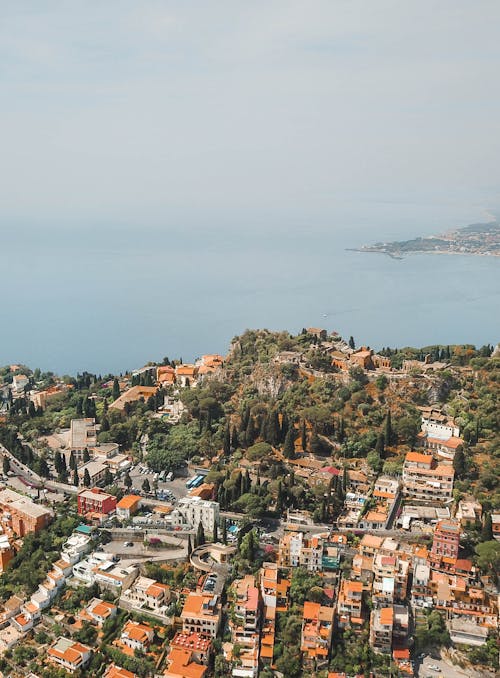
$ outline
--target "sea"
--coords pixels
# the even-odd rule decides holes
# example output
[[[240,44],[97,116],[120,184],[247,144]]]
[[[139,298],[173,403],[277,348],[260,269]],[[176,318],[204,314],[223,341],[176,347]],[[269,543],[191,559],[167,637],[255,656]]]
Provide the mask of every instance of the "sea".
[[[166,357],[190,361],[204,353],[226,353],[232,338],[249,327],[298,332],[304,327],[320,326],[371,347],[466,343],[478,345],[500,342],[500,258],[459,255],[414,254],[398,261],[385,255],[347,251],[363,245],[438,233],[484,219],[478,209],[461,210],[444,205],[374,204],[349,204],[328,212],[297,215],[292,211],[245,210],[243,215],[180,213],[146,223],[92,219],[84,224],[75,220],[53,222],[19,221],[3,225],[0,242],[1,300],[0,364],[21,363],[62,374],[74,374],[86,370],[97,374],[120,373]]]

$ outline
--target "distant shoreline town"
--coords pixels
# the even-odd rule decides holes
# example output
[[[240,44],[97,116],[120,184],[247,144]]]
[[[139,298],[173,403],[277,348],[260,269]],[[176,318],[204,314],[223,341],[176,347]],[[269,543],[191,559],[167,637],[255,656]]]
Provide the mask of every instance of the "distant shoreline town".
[[[385,254],[395,259],[402,259],[406,254],[419,253],[452,254],[492,256],[500,256],[500,224],[495,220],[494,222],[472,224],[463,228],[452,230],[436,236],[419,237],[404,241],[395,241],[387,243],[378,242],[373,245],[365,245],[359,248],[349,248],[348,251],[376,253]]]

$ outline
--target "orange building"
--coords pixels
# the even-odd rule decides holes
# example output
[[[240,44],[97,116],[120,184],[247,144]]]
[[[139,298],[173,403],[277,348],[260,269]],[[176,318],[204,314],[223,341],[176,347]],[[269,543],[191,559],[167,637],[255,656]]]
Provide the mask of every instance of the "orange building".
[[[20,537],[22,537],[29,533],[37,532],[47,526],[52,518],[52,512],[48,509],[38,504],[36,504],[28,498],[9,489],[5,489],[0,492],[0,518],[3,524],[11,528],[14,533]]]

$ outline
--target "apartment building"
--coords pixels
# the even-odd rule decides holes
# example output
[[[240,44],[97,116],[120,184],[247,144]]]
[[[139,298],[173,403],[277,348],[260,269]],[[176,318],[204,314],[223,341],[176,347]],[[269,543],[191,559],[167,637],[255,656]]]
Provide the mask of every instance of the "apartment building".
[[[433,536],[433,541],[431,551],[431,560],[438,560],[442,558],[446,558],[454,560],[458,559],[460,540],[460,526],[458,522],[450,520],[442,520],[437,523]]]
[[[414,565],[411,595],[411,602],[413,607],[417,607],[432,608],[433,602],[432,593],[430,587],[431,570],[429,564],[420,562]]]
[[[171,590],[169,586],[147,577],[143,576],[138,576],[130,587],[124,591],[120,600],[137,608],[147,607],[157,612],[164,611],[164,608],[169,605],[171,598]]]
[[[53,663],[59,666],[70,673],[74,673],[75,671],[84,669],[90,661],[92,656],[92,650],[87,646],[64,637],[60,637],[47,651],[48,660]]]
[[[180,526],[186,524],[196,529],[201,521],[206,534],[213,534],[215,525],[219,525],[220,518],[219,513],[219,505],[217,502],[204,500],[199,497],[184,497],[178,501],[176,508],[171,514],[172,518],[172,524]]]
[[[94,487],[103,481],[107,470],[108,470],[108,464],[100,460],[92,460],[83,465],[78,468],[77,472],[80,485],[84,485],[86,473],[87,471],[90,481],[89,487]]]
[[[90,514],[107,515],[115,511],[117,502],[116,497],[97,488],[92,489],[86,489],[79,492],[77,497],[78,513],[86,516]]]
[[[50,510],[40,505],[35,503],[28,498],[10,489],[6,488],[0,492],[0,522],[12,530],[18,537],[23,537],[27,534],[39,531],[47,526],[52,519],[53,515]]]
[[[275,608],[279,611],[286,611],[288,608],[288,599],[290,586],[291,582],[280,575],[279,569],[277,563],[265,562],[260,571],[260,587],[262,599],[265,606]]]
[[[378,553],[375,557],[373,563],[374,581],[373,579],[372,598],[375,605],[382,606],[393,604],[396,601],[403,601],[406,597],[407,593],[409,569],[409,561],[397,556]]]
[[[94,418],[71,419],[69,438],[69,448],[74,454],[78,462],[83,459],[85,450],[89,450],[89,448],[94,447],[97,443],[97,439],[98,427]]]
[[[392,640],[394,620],[394,615],[393,606],[374,609],[371,614],[370,621],[370,644],[374,651],[381,653],[391,653],[392,647]]]
[[[363,616],[363,605],[362,601],[363,585],[362,581],[355,581],[346,579],[342,579],[337,604],[337,622],[340,629],[349,628],[361,629],[364,621]]]
[[[258,675],[259,645],[259,632],[261,613],[261,604],[260,593],[254,576],[248,575],[242,579],[235,581],[232,587],[230,595],[232,604],[232,612],[229,622],[232,644],[240,647],[238,658],[238,664],[248,678],[253,678]]]
[[[330,652],[333,631],[334,609],[312,602],[304,602],[301,636],[301,648],[305,663],[314,666],[319,667],[327,663]]]
[[[318,536],[307,537],[301,532],[285,534],[279,541],[278,562],[280,567],[304,567],[311,572],[317,572],[322,570],[323,546],[323,539]]]
[[[406,456],[403,468],[403,494],[415,500],[430,502],[444,502],[452,498],[454,475],[453,465],[436,464],[432,456],[415,452],[409,452]]]
[[[189,593],[185,601],[181,616],[184,632],[206,634],[213,638],[217,636],[221,621],[221,604],[218,595],[206,595],[195,593]]]

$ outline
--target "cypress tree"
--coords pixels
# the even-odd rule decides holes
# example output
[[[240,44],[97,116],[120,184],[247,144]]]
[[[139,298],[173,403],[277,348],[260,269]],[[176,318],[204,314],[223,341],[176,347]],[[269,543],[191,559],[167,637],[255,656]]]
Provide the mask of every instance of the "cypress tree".
[[[235,426],[233,426],[231,436],[231,447],[233,451],[237,449],[239,446],[239,438],[237,430]]]
[[[280,440],[280,433],[279,416],[277,411],[273,408],[268,414],[266,422],[265,439],[268,443],[275,447],[279,444]]]
[[[85,487],[89,487],[91,483],[91,480],[90,475],[88,469],[85,469],[84,473],[83,482],[83,483]]]
[[[57,474],[61,473],[62,467],[62,457],[60,452],[56,450],[54,457],[54,467]]]
[[[244,476],[243,477],[242,484],[242,488],[243,494],[250,492],[251,488],[251,480],[250,475],[248,469],[247,469]]]
[[[223,445],[223,452],[224,456],[229,457],[231,452],[231,440],[229,424],[227,424],[225,428],[224,434]]]
[[[241,416],[240,425],[240,432],[245,432],[248,426],[250,418],[250,409],[247,404],[245,407]]]
[[[389,409],[386,416],[385,425],[385,430],[384,434],[385,444],[389,446],[392,444],[393,440],[393,435],[391,417],[391,413]]]
[[[248,423],[246,428],[245,435],[246,445],[249,446],[253,445],[255,441],[255,434],[256,436],[255,430],[254,421],[252,416],[250,416],[248,420]]]
[[[301,427],[301,442],[302,450],[305,452],[307,448],[307,431],[306,424],[305,420],[302,420]]]
[[[77,487],[79,486],[79,479],[77,470],[75,469],[73,473],[73,485]]]
[[[343,470],[342,485],[342,489],[344,493],[344,495],[347,490],[348,482],[348,471],[347,466],[344,466]]]
[[[455,453],[453,460],[453,467],[457,478],[461,478],[465,475],[466,471],[466,459],[462,447],[458,447]]]
[[[205,544],[205,535],[203,525],[201,521],[200,521],[198,525],[196,537],[196,542],[197,546],[201,546]]]
[[[43,457],[40,458],[39,469],[39,474],[43,477],[48,478],[50,474],[49,468],[46,459]]]
[[[225,518],[223,518],[222,527],[222,540],[225,545],[227,544],[227,522]]]
[[[88,463],[90,460],[90,454],[87,448],[85,448],[83,452],[83,463]]]
[[[236,479],[235,485],[236,495],[236,500],[240,498],[243,493],[243,477],[241,472],[238,472]]]
[[[117,378],[115,377],[113,382],[112,393],[113,400],[115,400],[119,398],[120,394],[120,388],[119,383]]]
[[[492,522],[491,513],[485,513],[483,521],[483,525],[481,533],[481,537],[482,541],[492,541],[494,537],[493,538]]]
[[[213,542],[216,543],[218,542],[218,526],[216,520],[214,523],[213,538]]]
[[[292,425],[288,430],[285,440],[284,444],[283,453],[286,459],[295,459],[295,431]]]
[[[77,470],[77,463],[75,455],[73,449],[70,454],[69,468],[74,471],[76,468]]]
[[[349,341],[349,346],[353,351],[355,348],[355,342],[353,336],[350,336]]]
[[[375,448],[379,455],[381,459],[385,459],[385,441],[384,434],[380,431],[377,437],[376,447]]]
[[[193,549],[192,548],[191,536],[189,533],[188,537],[187,550],[187,558],[189,559]]]

